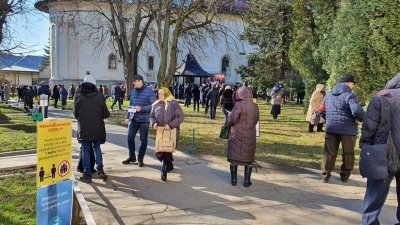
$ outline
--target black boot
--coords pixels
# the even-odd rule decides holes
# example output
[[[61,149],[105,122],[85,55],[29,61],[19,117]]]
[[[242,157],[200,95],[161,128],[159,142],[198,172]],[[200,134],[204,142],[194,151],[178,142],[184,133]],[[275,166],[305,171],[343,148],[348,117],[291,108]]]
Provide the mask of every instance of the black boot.
[[[98,172],[98,177],[104,181],[105,180],[109,177],[105,174],[103,169],[99,169]]]
[[[313,132],[314,125],[310,123],[309,124],[309,128],[308,132]]]
[[[232,186],[236,186],[237,184],[237,170],[238,166],[236,165],[230,165],[231,178],[231,182]]]
[[[167,167],[167,172],[169,172],[174,169],[174,167],[172,162],[169,162],[168,166]]]
[[[252,185],[252,181],[251,183],[250,179],[252,171],[252,167],[250,166],[245,166],[244,175],[244,187],[246,187],[246,188]]]
[[[317,126],[317,132],[324,132],[323,128],[322,130],[323,126],[323,123],[319,123]]]
[[[163,165],[161,172],[161,179],[162,181],[166,181],[167,179],[167,169],[168,165],[164,164]]]
[[[91,174],[83,174],[83,176],[79,178],[80,181],[86,183],[91,183],[92,181],[92,179]]]

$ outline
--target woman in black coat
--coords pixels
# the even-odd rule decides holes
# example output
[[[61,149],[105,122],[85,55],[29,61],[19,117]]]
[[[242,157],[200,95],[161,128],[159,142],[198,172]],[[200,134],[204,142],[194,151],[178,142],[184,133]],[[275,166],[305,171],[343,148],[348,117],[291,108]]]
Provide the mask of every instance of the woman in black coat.
[[[54,101],[54,107],[57,108],[57,104],[59,99],[60,99],[60,94],[58,88],[58,87],[59,86],[55,85],[54,84],[52,97]]]

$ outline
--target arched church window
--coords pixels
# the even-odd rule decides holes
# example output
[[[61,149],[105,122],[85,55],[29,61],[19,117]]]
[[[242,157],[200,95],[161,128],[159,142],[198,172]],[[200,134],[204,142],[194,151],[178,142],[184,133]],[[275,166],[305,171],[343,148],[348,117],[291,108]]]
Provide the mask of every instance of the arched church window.
[[[111,69],[116,69],[117,65],[117,56],[116,58],[115,54],[110,54],[108,58],[108,68]]]
[[[154,70],[154,57],[153,56],[149,56],[148,59],[148,70]]]
[[[223,57],[222,61],[222,65],[221,70],[223,73],[227,72],[227,71],[229,67],[229,59],[227,57]]]

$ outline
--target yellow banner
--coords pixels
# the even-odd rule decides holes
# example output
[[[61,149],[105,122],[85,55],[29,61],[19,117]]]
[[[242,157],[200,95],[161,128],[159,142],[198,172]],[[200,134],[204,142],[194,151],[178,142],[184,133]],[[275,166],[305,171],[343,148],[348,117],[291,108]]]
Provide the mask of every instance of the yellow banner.
[[[72,147],[71,143],[72,137],[72,120],[58,120],[60,121],[39,122],[37,126],[37,156],[38,160],[37,165],[37,188],[69,179],[71,175]]]

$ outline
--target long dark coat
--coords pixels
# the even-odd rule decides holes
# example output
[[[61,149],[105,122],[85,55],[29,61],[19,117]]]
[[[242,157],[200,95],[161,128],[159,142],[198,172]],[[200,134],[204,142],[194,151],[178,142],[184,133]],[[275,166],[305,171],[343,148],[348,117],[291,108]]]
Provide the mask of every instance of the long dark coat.
[[[216,88],[212,88],[207,94],[206,98],[206,102],[208,99],[208,105],[212,107],[215,106],[217,106],[219,102],[219,93],[217,89]]]
[[[106,133],[104,119],[109,117],[110,113],[105,103],[105,99],[102,93],[98,92],[96,86],[93,84],[85,82],[86,83],[82,83],[80,92],[76,93],[74,100],[74,106],[73,111],[74,117],[78,120],[77,137],[78,141],[90,141],[101,140],[101,143],[105,143],[106,139]]]
[[[258,105],[253,102],[252,97],[252,92],[250,88],[244,86],[239,88],[236,92],[236,97],[237,101],[234,106],[231,113],[228,118],[228,122],[231,127],[228,143],[227,157],[229,162],[233,163],[244,164],[250,164],[254,161],[256,146],[256,129],[255,127],[259,119],[259,110]]]

